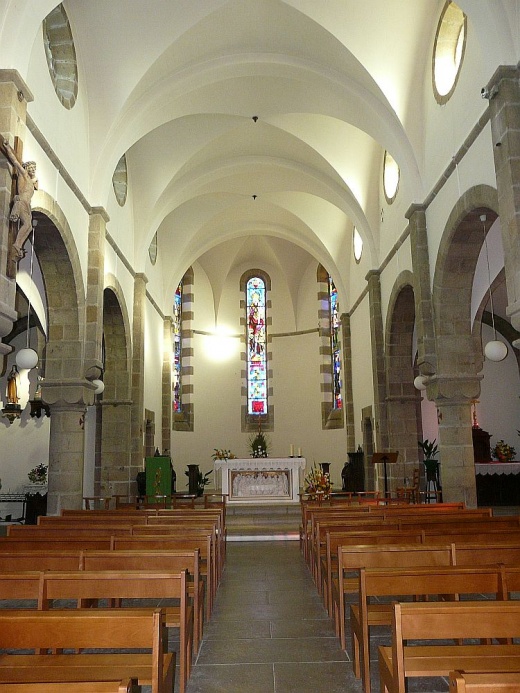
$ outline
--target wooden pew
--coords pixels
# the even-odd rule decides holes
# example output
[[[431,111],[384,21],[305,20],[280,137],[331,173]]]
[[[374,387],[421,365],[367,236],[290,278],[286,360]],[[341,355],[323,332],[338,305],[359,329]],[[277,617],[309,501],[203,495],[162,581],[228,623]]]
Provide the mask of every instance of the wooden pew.
[[[32,551],[36,550],[52,552],[57,549],[61,551],[76,552],[86,549],[110,549],[112,545],[112,537],[108,536],[98,536],[92,533],[90,536],[76,537],[20,536],[0,537],[0,554],[11,551]]]
[[[136,685],[130,678],[123,681],[108,681],[90,682],[86,681],[66,683],[38,683],[2,684],[2,693],[134,693],[138,690]]]
[[[163,615],[166,624],[179,630],[180,638],[180,682],[179,691],[184,693],[191,667],[193,644],[193,608],[188,604],[187,581],[187,574],[186,570],[175,573],[171,572],[125,571],[81,571],[41,572],[41,590],[38,607],[43,610],[48,610],[54,600],[76,600],[78,608],[88,607],[102,599],[111,601],[151,599],[155,600],[170,599],[178,601],[178,606],[169,606],[169,625]]]
[[[67,526],[39,525],[9,525],[7,535],[8,538],[24,538],[29,537],[46,538],[88,537],[94,534],[98,537],[110,537],[114,535],[122,535],[131,536],[133,527],[131,525],[105,525],[95,526],[91,525],[79,526],[75,525]]]
[[[210,619],[214,596],[216,591],[215,584],[215,569],[212,564],[213,560],[211,548],[211,536],[200,537],[178,538],[165,535],[159,536],[155,535],[142,537],[113,537],[112,549],[117,550],[143,551],[162,550],[191,550],[198,549],[200,556],[200,571],[206,582],[206,620]]]
[[[369,645],[370,626],[391,626],[392,604],[373,600],[392,597],[401,601],[412,600],[410,598],[438,596],[457,598],[462,594],[468,595],[483,594],[493,595],[495,599],[505,597],[501,567],[483,567],[457,566],[439,567],[431,566],[426,568],[360,569],[359,573],[358,602],[350,605],[350,626],[351,630],[354,673],[356,677],[361,676],[365,693],[371,693]]]
[[[454,544],[454,561],[456,565],[489,565],[495,563],[502,563],[506,565],[520,565],[520,544],[498,543],[484,542],[486,543],[460,543]]]
[[[203,635],[204,611],[204,584],[200,571],[200,557],[198,548],[188,551],[175,550],[167,551],[158,549],[151,551],[128,551],[124,550],[108,551],[83,551],[80,560],[80,568],[84,570],[105,570],[160,571],[178,572],[182,570],[188,570],[188,593],[193,601],[194,621],[194,631],[193,640],[194,650],[197,654]],[[165,607],[166,625],[170,627],[169,608]]]
[[[150,685],[153,693],[173,693],[176,654],[164,652],[164,616],[160,609],[87,609],[60,611],[0,610],[0,650],[76,650],[83,649],[110,650],[110,653],[85,654],[0,654],[0,686],[9,683],[70,682],[119,680],[127,678],[138,680],[140,685]],[[114,653],[113,650],[146,649],[148,653]]]
[[[450,693],[520,693],[520,672],[510,673],[467,673],[459,671],[450,672],[449,679]]]
[[[57,549],[52,551],[48,550],[44,551],[36,550],[18,550],[0,550],[0,572],[16,572],[36,570],[76,570],[80,568],[81,558],[81,550],[71,551]]]
[[[41,572],[36,570],[32,570],[25,572],[16,572],[0,571],[0,600],[5,601],[30,601],[28,608],[36,608],[37,606],[40,594],[40,580]],[[21,605],[16,608],[23,608]],[[33,562],[33,569],[35,565]]]
[[[358,589],[357,571],[361,568],[392,568],[429,566],[448,566],[454,564],[453,547],[449,545],[424,546],[425,545],[407,545],[341,546],[338,550],[338,578],[332,582],[333,602],[333,608],[336,631],[340,639],[340,645],[342,649],[346,649],[345,623],[345,594],[355,594]],[[355,577],[347,577],[347,573],[357,572]]]
[[[340,546],[388,544],[422,544],[422,532],[413,530],[368,532],[336,532],[327,530],[325,537],[325,554],[321,562],[321,575],[325,605],[330,616],[333,617],[332,590],[332,579],[337,576],[337,562],[338,550]]]
[[[420,641],[468,639],[507,639],[520,637],[520,602],[483,600],[475,602],[397,603],[393,604],[392,629],[392,645],[378,647],[381,693],[405,693],[407,679],[415,677],[447,677],[450,671],[458,669],[469,673],[516,672],[520,671],[520,645],[500,644],[434,644],[406,644],[406,641]]]

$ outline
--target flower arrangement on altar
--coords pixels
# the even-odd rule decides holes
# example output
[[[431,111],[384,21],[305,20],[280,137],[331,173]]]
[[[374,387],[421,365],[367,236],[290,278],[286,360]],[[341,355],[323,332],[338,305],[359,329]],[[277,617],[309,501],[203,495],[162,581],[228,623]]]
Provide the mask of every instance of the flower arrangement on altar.
[[[236,459],[236,455],[229,450],[225,449],[217,449],[215,448],[211,456],[214,461],[221,460]]]
[[[305,476],[304,483],[305,493],[309,495],[310,500],[321,500],[330,498],[330,496],[332,489],[332,483],[329,474],[323,472],[323,470],[314,463],[308,474]]]
[[[268,438],[262,431],[260,425],[258,432],[250,437],[249,442],[250,451],[251,457],[256,458],[267,458],[269,450],[270,443]]]
[[[496,444],[491,451],[492,457],[502,463],[509,462],[515,458],[516,452],[515,448],[507,444],[502,440],[498,440]]]

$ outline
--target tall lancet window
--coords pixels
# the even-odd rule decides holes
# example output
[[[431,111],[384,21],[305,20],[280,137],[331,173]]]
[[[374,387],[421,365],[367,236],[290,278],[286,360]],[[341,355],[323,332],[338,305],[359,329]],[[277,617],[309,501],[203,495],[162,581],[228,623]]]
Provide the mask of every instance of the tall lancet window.
[[[246,287],[246,326],[247,354],[247,410],[249,415],[266,415],[268,411],[268,379],[266,317],[266,286],[264,280],[257,275],[248,280]]]
[[[330,326],[331,357],[332,373],[332,383],[333,409],[342,409],[342,395],[341,391],[342,387],[341,361],[340,327],[339,308],[337,290],[332,279],[329,274],[329,304]]]
[[[173,395],[173,414],[182,412],[182,392],[181,381],[182,359],[182,293],[183,289],[181,280],[174,295],[173,312],[173,354],[172,373]]]

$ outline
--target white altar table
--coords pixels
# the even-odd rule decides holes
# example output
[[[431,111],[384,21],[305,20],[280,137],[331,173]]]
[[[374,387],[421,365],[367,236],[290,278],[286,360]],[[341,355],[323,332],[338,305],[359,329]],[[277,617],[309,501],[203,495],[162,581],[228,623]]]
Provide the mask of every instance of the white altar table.
[[[215,460],[215,469],[221,471],[222,477],[222,493],[226,495],[230,504],[261,503],[265,504],[299,502],[300,476],[300,470],[304,470],[306,465],[306,458],[246,458],[242,459]]]

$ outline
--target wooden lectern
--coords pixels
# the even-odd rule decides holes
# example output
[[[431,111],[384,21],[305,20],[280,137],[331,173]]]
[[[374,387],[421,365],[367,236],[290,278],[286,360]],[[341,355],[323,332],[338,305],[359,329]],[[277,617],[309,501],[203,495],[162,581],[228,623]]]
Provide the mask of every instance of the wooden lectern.
[[[380,463],[384,465],[384,482],[385,498],[389,497],[388,496],[388,488],[387,465],[390,464],[396,464],[399,452],[379,452],[377,453],[373,453],[372,459],[372,463],[376,464]]]

